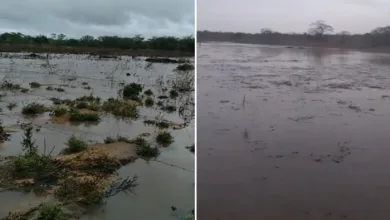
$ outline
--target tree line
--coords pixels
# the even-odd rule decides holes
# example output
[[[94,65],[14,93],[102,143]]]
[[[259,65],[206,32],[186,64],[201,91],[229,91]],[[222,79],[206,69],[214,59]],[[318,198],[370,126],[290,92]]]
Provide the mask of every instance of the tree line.
[[[238,32],[221,32],[199,31],[197,33],[197,38],[198,42],[216,41],[220,41],[242,43],[278,45],[310,46],[342,47],[349,48],[369,48],[390,47],[390,26],[380,27],[376,28],[369,33],[361,34],[352,34],[348,31],[342,31],[334,33],[334,27],[321,20],[319,20],[311,24],[307,32],[303,33],[282,33],[274,31],[268,28],[261,29],[259,33],[254,34]]]
[[[40,46],[45,45],[75,47],[113,48],[118,49],[131,49],[135,50],[140,49],[161,50],[168,51],[173,51],[194,52],[195,48],[195,39],[191,36],[180,38],[171,36],[155,37],[147,39],[140,35],[137,35],[133,37],[105,36],[96,37],[88,35],[78,38],[70,38],[63,34],[51,34],[51,36],[39,35],[35,36],[27,35],[21,33],[7,32],[0,35],[0,44],[19,45],[36,45]]]

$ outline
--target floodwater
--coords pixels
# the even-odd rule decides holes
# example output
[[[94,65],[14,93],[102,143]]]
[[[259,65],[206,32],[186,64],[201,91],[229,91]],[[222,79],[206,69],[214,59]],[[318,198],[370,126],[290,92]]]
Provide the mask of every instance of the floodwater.
[[[2,156],[16,155],[22,152],[21,143],[23,134],[19,128],[18,123],[31,121],[38,131],[33,134],[41,151],[44,151],[45,142],[47,154],[54,146],[53,154],[57,154],[66,147],[65,143],[72,134],[83,138],[92,144],[98,142],[102,143],[104,138],[108,136],[114,137],[120,135],[132,138],[136,137],[143,133],[152,133],[147,139],[153,140],[158,129],[142,122],[147,119],[154,119],[158,116],[170,121],[184,123],[184,117],[175,112],[171,113],[163,112],[156,107],[152,108],[140,107],[140,118],[136,120],[119,120],[109,116],[103,118],[98,125],[89,125],[55,124],[48,121],[48,114],[32,119],[25,118],[20,114],[22,107],[32,102],[36,102],[52,105],[50,98],[73,99],[90,94],[101,97],[103,101],[109,98],[116,98],[119,90],[123,84],[135,82],[145,85],[145,90],[150,88],[154,93],[154,97],[164,94],[163,87],[169,87],[168,80],[174,80],[178,73],[173,71],[177,65],[173,64],[147,64],[143,58],[135,59],[128,57],[123,57],[119,60],[95,60],[82,55],[58,55],[52,54],[48,68],[47,61],[38,59],[0,58],[0,79],[19,84],[30,89],[29,83],[34,81],[43,84],[42,88],[33,89],[27,94],[16,92],[6,92],[6,96],[1,98],[0,105],[2,112],[0,117],[5,127],[14,131],[10,140],[1,145],[0,152]],[[161,153],[157,160],[146,161],[141,158],[121,168],[118,173],[124,177],[137,175],[139,185],[134,189],[134,193],[124,194],[119,194],[108,199],[107,203],[96,208],[86,215],[83,219],[99,220],[108,219],[157,219],[170,220],[185,216],[194,208],[194,193],[195,189],[194,170],[194,154],[188,151],[185,147],[194,144],[194,120],[188,119],[189,124],[186,128],[172,131],[175,142],[168,147],[161,149]],[[25,210],[32,206],[48,200],[48,198],[17,192],[1,192],[0,197],[0,218],[6,215],[13,210]],[[168,101],[178,107],[187,100],[193,98],[193,94],[183,94],[175,100]],[[66,92],[46,91],[47,86],[59,87],[64,88]],[[6,105],[12,102],[17,102],[18,106],[10,111]],[[92,89],[85,89],[83,84],[87,83]],[[178,208],[174,213],[171,209],[171,205]]]
[[[390,219],[390,178],[388,171],[390,164],[389,132],[390,120],[390,56],[385,54],[376,54],[328,49],[306,49],[221,43],[205,44],[198,48],[197,71],[197,121],[197,165],[197,213],[199,219],[265,219],[269,220],[340,219]]]

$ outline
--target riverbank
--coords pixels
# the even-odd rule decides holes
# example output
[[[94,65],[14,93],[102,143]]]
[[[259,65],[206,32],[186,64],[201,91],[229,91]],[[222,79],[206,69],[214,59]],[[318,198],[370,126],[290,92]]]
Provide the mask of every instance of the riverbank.
[[[0,52],[18,52],[41,53],[46,53],[69,54],[83,54],[106,55],[116,55],[135,56],[158,57],[193,57],[194,53],[190,52],[174,50],[175,51],[161,50],[154,50],[142,49],[134,50],[130,49],[108,48],[84,47],[69,47],[63,46],[43,45],[39,46],[35,45],[20,45],[0,44]]]

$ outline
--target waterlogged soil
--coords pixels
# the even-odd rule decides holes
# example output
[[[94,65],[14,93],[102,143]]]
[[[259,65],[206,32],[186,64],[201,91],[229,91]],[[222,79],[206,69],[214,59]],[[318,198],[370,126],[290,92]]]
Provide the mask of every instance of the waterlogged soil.
[[[390,138],[388,131],[390,123],[390,90],[390,56],[386,54],[370,53],[324,49],[295,49],[279,47],[227,44],[204,44],[198,48],[197,71],[198,118],[197,187],[198,219],[273,219],[277,220],[328,219],[390,219],[388,208],[390,200],[390,178],[388,173],[390,151],[388,145]]]
[[[177,111],[170,113],[163,111],[157,106],[151,107],[139,106],[139,119],[119,119],[107,114],[102,114],[101,122],[92,124],[84,123],[71,123],[65,118],[55,120],[47,112],[33,118],[26,118],[21,113],[21,109],[29,103],[36,102],[49,106],[54,105],[50,98],[67,99],[73,99],[87,95],[97,96],[104,100],[118,97],[118,91],[126,84],[134,82],[145,85],[144,90],[151,89],[154,93],[153,97],[156,104],[159,95],[169,95],[169,80],[174,80],[178,73],[174,70],[178,64],[146,63],[143,58],[122,57],[116,60],[104,59],[104,60],[82,55],[67,55],[51,54],[49,61],[42,59],[22,59],[20,54],[8,54],[0,60],[0,80],[18,84],[29,89],[29,93],[23,93],[19,91],[3,91],[4,96],[0,100],[1,117],[5,130],[11,134],[10,140],[0,144],[0,156],[12,156],[22,153],[21,142],[24,136],[19,124],[26,122],[32,122],[34,126],[34,136],[40,151],[57,155],[66,147],[66,142],[72,134],[82,138],[94,149],[98,151],[107,151],[111,156],[120,157],[136,157],[135,148],[131,144],[117,143],[106,145],[101,144],[107,136],[115,137],[119,135],[132,139],[141,135],[156,145],[154,140],[159,130],[156,126],[144,124],[144,120],[153,120],[157,116],[170,122],[176,129],[166,129],[174,136],[174,142],[167,147],[160,148],[160,154],[157,159],[147,160],[139,158],[119,170],[119,176],[124,177],[138,175],[138,185],[133,189],[134,193],[117,195],[108,199],[106,204],[95,207],[82,218],[86,219],[122,219],[126,218],[139,219],[176,219],[182,216],[186,216],[194,207],[194,154],[188,151],[185,147],[194,144],[194,122],[190,119],[183,127],[184,119]],[[6,216],[9,211],[22,211],[37,205],[42,202],[53,201],[53,198],[13,191],[1,191],[0,196],[0,218]],[[186,100],[192,97],[193,93],[181,93],[177,99],[169,99],[170,103],[178,107]],[[43,85],[39,88],[30,88],[30,82],[38,82]],[[64,92],[45,89],[49,86],[56,88],[64,88]],[[11,103],[16,103],[16,107],[11,110],[6,107]],[[175,206],[178,210],[172,211],[171,206]],[[168,91],[163,90],[168,87]]]

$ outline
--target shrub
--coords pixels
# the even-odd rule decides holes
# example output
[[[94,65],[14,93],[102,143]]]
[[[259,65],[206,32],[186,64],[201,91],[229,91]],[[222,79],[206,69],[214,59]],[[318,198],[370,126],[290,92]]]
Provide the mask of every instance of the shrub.
[[[27,105],[28,106],[23,107],[22,112],[22,114],[27,115],[36,115],[44,113],[46,109],[45,108],[42,104],[39,104],[34,102]]]
[[[108,144],[116,142],[116,139],[115,139],[111,137],[106,137],[104,140],[105,144]]]
[[[23,88],[20,90],[22,93],[26,93],[29,92],[29,89],[25,88]]]
[[[52,204],[41,204],[39,208],[39,213],[36,219],[37,220],[65,220],[69,219],[67,215],[65,214],[60,205]]]
[[[194,65],[186,63],[182,64],[180,64],[175,68],[180,71],[185,71],[194,70]]]
[[[76,104],[76,108],[81,109],[85,109],[89,107],[88,103],[86,102],[80,102]]]
[[[153,94],[153,92],[149,89],[145,91],[144,94],[148,96],[154,95]]]
[[[167,106],[161,108],[161,109],[168,112],[169,113],[175,112],[177,109],[175,106],[169,105]]]
[[[24,155],[20,155],[18,156],[13,160],[14,174],[18,176],[22,176],[27,175],[27,174],[32,172],[37,173],[44,171],[48,166],[50,162],[50,158],[44,155],[32,154],[26,154]]]
[[[149,97],[147,98],[146,98],[145,102],[145,106],[150,107],[154,105],[154,102],[153,98]]]
[[[7,106],[8,109],[11,110],[17,106],[17,104],[13,102],[11,104],[10,102]]]
[[[66,144],[68,146],[65,150],[65,153],[71,154],[73,153],[77,153],[86,150],[88,145],[87,144],[84,140],[81,139],[76,137],[77,136],[72,135],[68,140]]]
[[[158,122],[157,121],[156,126],[162,129],[164,129],[169,128],[169,124],[167,122],[161,121],[162,122]]]
[[[126,98],[134,100],[139,100],[139,95],[142,91],[143,88],[142,88],[141,84],[133,83],[129,83],[131,84],[126,85],[123,90],[123,97]]]
[[[133,118],[137,118],[138,116],[138,110],[136,105],[122,101],[114,99],[109,99],[103,103],[102,108],[105,112],[108,112],[118,117],[123,117],[128,118],[126,117]]]
[[[173,144],[173,136],[168,132],[162,131],[164,132],[160,132],[156,137],[156,142],[164,146],[167,146],[171,144],[172,142]]]
[[[9,82],[5,82],[1,84],[0,88],[2,89],[13,90],[17,90],[21,89],[21,88],[20,84],[16,84]]]
[[[57,92],[65,92],[65,89],[59,87],[55,89]]]
[[[76,99],[75,101],[86,102],[95,102],[100,103],[101,99],[98,97],[94,97],[92,94],[88,96],[83,96]]]
[[[126,137],[117,135],[119,136],[117,136],[117,141],[121,142],[130,143],[132,142]]]
[[[137,155],[138,155],[145,158],[150,158],[157,157],[159,154],[159,150],[157,147],[153,147],[144,139],[140,137],[138,137],[134,142],[137,146],[136,151]]]
[[[175,90],[171,90],[170,92],[170,96],[171,98],[175,98],[179,96],[179,93]]]
[[[62,107],[58,108],[56,108],[53,113],[55,115],[53,116],[59,117],[65,115],[68,111],[66,108]]]
[[[103,202],[105,197],[104,190],[101,190],[101,180],[97,179],[99,177],[86,178],[82,180],[78,178],[74,177],[69,177],[60,182],[54,193],[57,198],[64,201],[69,201],[73,200],[78,199],[83,203],[88,205],[89,204],[99,204]]]
[[[76,110],[72,110],[71,112],[70,110],[70,121],[75,122],[98,122],[100,121],[100,117],[98,113],[82,113]]]
[[[190,152],[195,153],[195,145],[194,144],[190,146],[185,147],[190,151]]]
[[[31,88],[37,88],[41,87],[41,84],[37,82],[31,82],[30,85]]]

